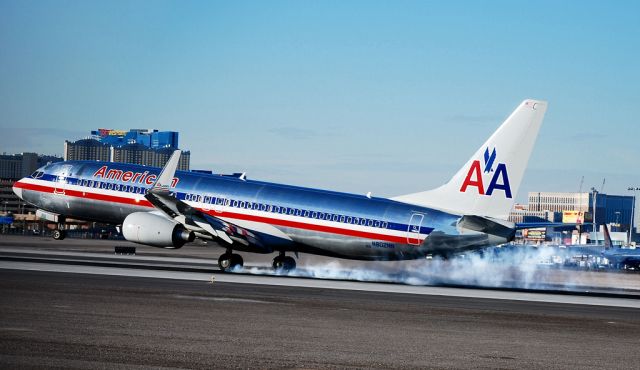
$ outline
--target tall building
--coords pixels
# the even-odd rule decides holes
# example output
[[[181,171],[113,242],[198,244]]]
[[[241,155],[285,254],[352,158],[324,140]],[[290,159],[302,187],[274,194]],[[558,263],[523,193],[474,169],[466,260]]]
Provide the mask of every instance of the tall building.
[[[115,162],[136,164],[145,165],[156,167],[163,167],[169,159],[175,149],[171,148],[153,149],[141,144],[129,144],[123,146],[111,148],[111,161]],[[190,151],[182,151],[178,166],[178,170],[188,171],[190,164]]]
[[[28,175],[38,168],[38,155],[35,153],[23,153],[21,154],[8,155],[6,154],[0,155],[0,178],[7,179],[19,179]]]
[[[35,212],[35,208],[30,206],[18,198],[13,192],[12,188],[15,181],[32,173],[38,168],[49,162],[57,162],[62,160],[62,158],[53,156],[40,156],[35,153],[21,153],[23,154],[8,155],[4,154],[0,156],[0,214],[4,214],[9,212],[19,214],[31,212]]]
[[[128,131],[107,129],[100,129],[91,132],[92,137],[74,142],[65,141],[65,160],[94,160],[136,164],[158,167],[163,167],[175,149],[178,149],[178,132],[140,129],[133,129]],[[182,151],[178,169],[188,171],[190,166],[190,151]]]
[[[92,137],[100,142],[107,144],[114,147],[118,147],[130,144],[141,144],[151,149],[170,148],[178,148],[178,132],[170,131],[163,131],[143,129],[132,129],[128,131],[108,129],[99,129],[91,132]]]
[[[67,141],[64,142],[64,161],[73,160],[87,160],[110,161],[111,150],[111,146],[94,139],[84,139],[73,142]]]

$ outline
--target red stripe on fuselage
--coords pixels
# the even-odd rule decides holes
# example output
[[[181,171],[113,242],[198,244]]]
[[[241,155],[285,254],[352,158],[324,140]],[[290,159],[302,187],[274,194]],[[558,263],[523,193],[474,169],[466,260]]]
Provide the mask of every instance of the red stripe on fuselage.
[[[228,218],[269,224],[327,233],[377,240],[392,242],[402,244],[407,244],[407,238],[398,236],[375,233],[307,223],[253,215],[225,211],[219,212],[210,210],[198,209],[214,217],[223,218]],[[144,199],[138,200],[124,197],[74,190],[65,189],[64,193],[57,193],[61,195],[110,202],[148,207],[153,208],[152,204],[148,200]],[[14,186],[23,189],[46,193],[55,193],[54,187],[26,183],[17,181]]]

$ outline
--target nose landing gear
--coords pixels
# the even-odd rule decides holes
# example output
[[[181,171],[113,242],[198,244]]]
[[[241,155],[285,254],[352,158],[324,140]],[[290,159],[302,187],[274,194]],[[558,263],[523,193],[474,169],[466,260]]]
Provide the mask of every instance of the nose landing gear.
[[[52,233],[52,235],[53,239],[58,240],[62,240],[66,237],[66,233],[65,230],[61,229],[55,229]]]
[[[52,236],[54,240],[61,240],[65,239],[66,235],[66,230],[64,229],[65,225],[65,219],[61,215],[58,220],[58,224],[56,229],[52,232]]]

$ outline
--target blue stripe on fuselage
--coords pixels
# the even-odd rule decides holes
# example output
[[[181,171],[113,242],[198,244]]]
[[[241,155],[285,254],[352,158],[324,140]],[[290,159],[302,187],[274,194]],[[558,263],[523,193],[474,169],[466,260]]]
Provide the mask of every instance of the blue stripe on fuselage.
[[[459,217],[444,212],[376,197],[368,198],[366,196],[251,180],[243,180],[233,177],[181,171],[177,171],[175,176],[179,179],[174,192],[179,199],[190,201],[189,197],[196,195],[230,199],[228,201],[249,202],[258,206],[267,205],[276,206],[280,208],[286,207],[289,215],[289,209],[294,210],[294,215],[312,220],[318,217],[317,213],[332,214],[331,221],[354,225],[355,219],[364,219],[366,226],[407,232],[411,215],[417,212],[425,215],[420,230],[420,234],[428,234],[435,229],[446,231],[455,230],[455,222]],[[64,165],[72,165],[71,169],[66,178],[67,182],[74,185],[81,185],[80,180],[90,180],[113,184],[134,186],[138,188],[151,188],[149,184],[94,177],[94,174],[103,166],[117,170],[158,175],[161,169],[157,168],[119,163],[84,161],[57,162],[47,166],[46,173],[40,179],[54,182]]]

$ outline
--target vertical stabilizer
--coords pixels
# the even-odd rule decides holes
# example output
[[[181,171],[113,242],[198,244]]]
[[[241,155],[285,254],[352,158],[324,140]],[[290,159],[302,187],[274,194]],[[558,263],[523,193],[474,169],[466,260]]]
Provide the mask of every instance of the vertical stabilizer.
[[[547,107],[547,102],[535,100],[524,100],[494,133],[453,177],[447,184],[433,190],[410,194],[392,198],[394,200],[434,208],[461,215],[476,215],[507,219],[517,193]]]

